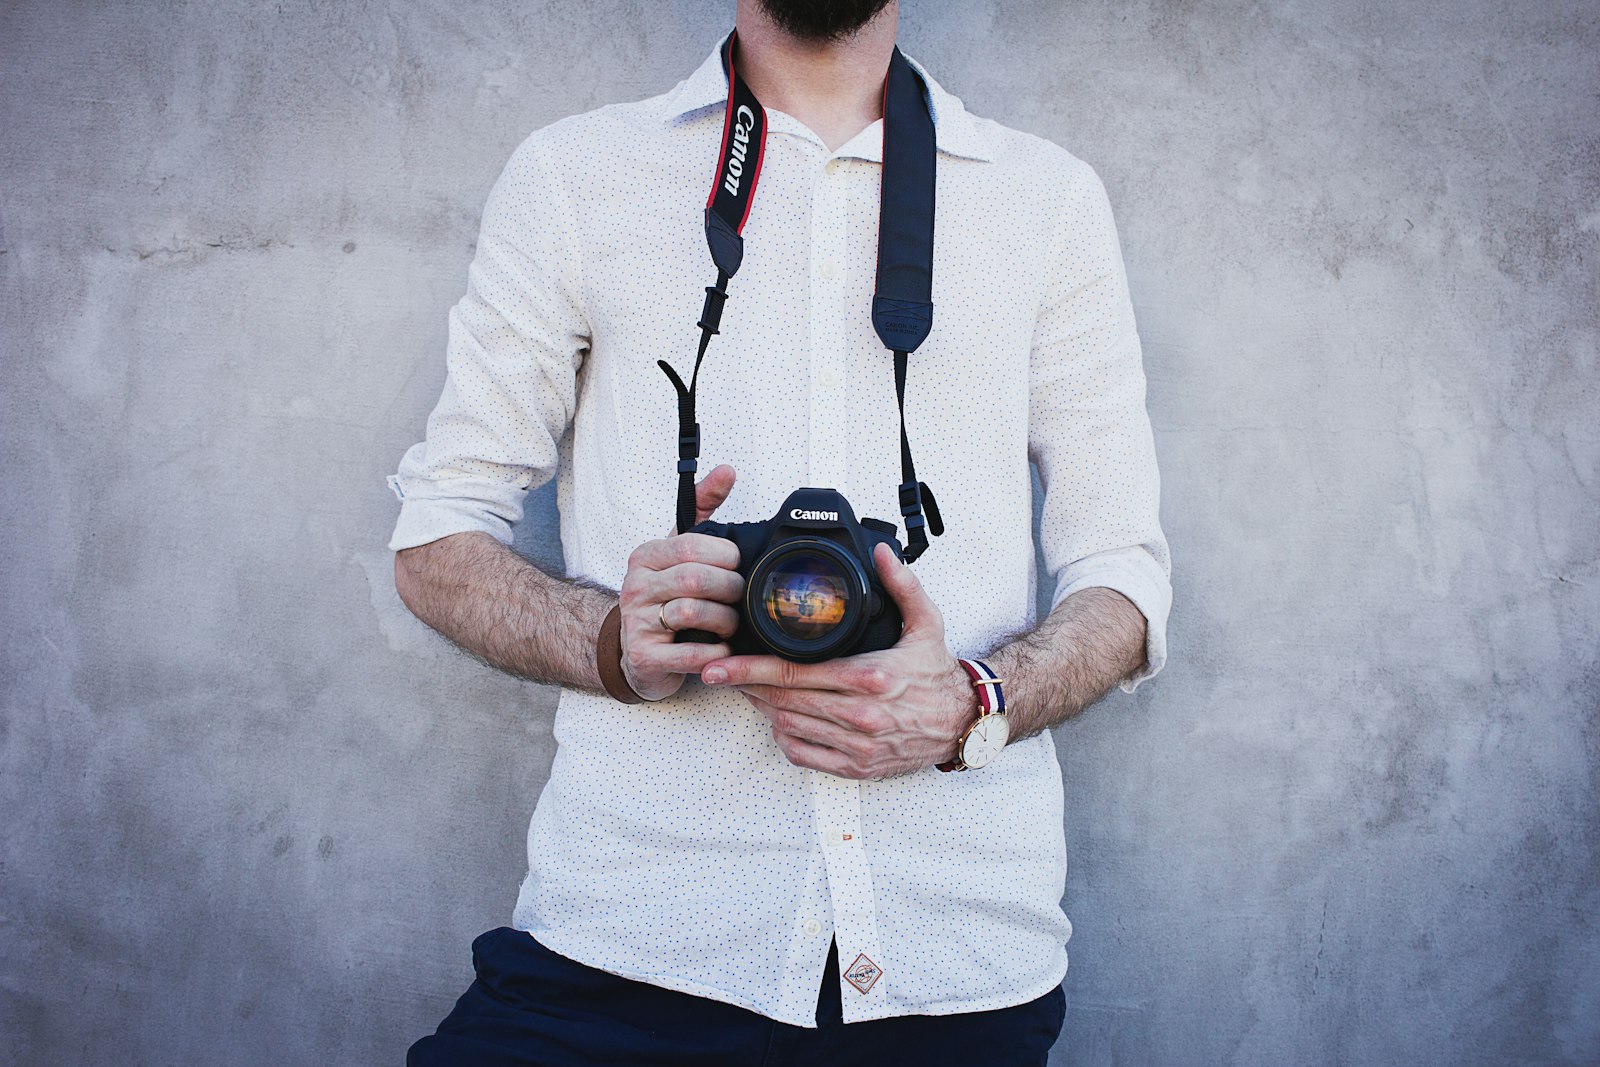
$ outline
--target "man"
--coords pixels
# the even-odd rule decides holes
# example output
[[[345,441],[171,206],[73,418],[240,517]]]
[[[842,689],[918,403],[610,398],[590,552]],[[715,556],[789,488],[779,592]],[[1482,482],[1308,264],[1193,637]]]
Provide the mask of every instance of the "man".
[[[972,116],[919,67],[937,143],[932,333],[908,360],[905,427],[948,526],[912,569],[881,545],[871,562],[905,624],[893,648],[809,664],[729,652],[743,586],[732,542],[700,533],[670,533],[679,411],[656,360],[688,366],[702,286],[711,274],[703,210],[734,125],[722,45],[670,93],[556,122],[521,145],[489,198],[466,297],[452,310],[445,394],[392,483],[404,502],[392,543],[399,592],[417,616],[499,669],[563,687],[554,729],[560,748],[529,828],[530,868],[510,927],[474,942],[477,979],[436,1033],[413,1046],[411,1063],[1042,1063],[1061,1026],[1068,923],[1059,906],[1065,871],[1059,768],[1047,729],[1121,683],[1128,689],[1161,667],[1170,590],[1138,343],[1112,219],[1101,185],[1085,165],[1052,144]],[[861,515],[896,516],[900,437],[892,359],[869,318],[877,262],[885,93],[899,21],[896,0],[737,0],[733,70],[766,109],[742,262],[697,385],[706,474],[695,489],[696,520],[763,521],[799,486],[837,488]],[[567,578],[545,575],[507,548],[527,488],[556,475]],[[1042,552],[1055,584],[1054,608],[1036,627],[1028,460],[1044,482]],[[996,706],[1002,688],[1011,741],[985,767],[946,773],[974,751],[964,739]],[[677,641],[687,627],[719,635],[715,645]],[[956,657],[983,657],[977,683]]]

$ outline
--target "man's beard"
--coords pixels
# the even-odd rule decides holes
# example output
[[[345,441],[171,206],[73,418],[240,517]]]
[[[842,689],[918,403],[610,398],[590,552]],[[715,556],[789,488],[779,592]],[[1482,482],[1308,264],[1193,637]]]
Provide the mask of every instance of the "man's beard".
[[[760,6],[781,30],[798,39],[820,43],[840,40],[850,36],[867,24],[887,6],[890,0],[757,0]]]

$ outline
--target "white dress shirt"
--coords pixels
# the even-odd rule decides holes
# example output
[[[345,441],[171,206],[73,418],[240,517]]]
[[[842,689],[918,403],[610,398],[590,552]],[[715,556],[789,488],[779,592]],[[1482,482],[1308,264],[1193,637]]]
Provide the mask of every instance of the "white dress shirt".
[[[622,976],[745,1007],[789,1024],[811,1028],[830,938],[844,967],[879,971],[865,992],[843,982],[843,1020],[979,1011],[1021,1004],[1049,992],[1066,973],[1062,784],[1048,733],[1011,744],[986,769],[860,782],[790,765],[764,718],[738,693],[690,682],[671,700],[627,706],[595,693],[562,691],[553,729],[559,748],[528,830],[529,866],[512,921],[561,955]],[[557,476],[562,547],[568,574],[620,588],[631,550],[674,525],[677,398],[654,361],[663,356],[689,375],[704,287],[715,278],[702,218],[721,140],[726,83],[716,51],[670,93],[561,120],[533,134],[514,154],[488,199],[466,294],[450,313],[447,382],[422,442],[408,451],[391,483],[402,503],[393,550],[476,529],[509,543],[527,489]],[[905,413],[918,473],[935,491],[947,529],[914,567],[943,616],[952,653],[978,657],[1036,622],[1029,460],[1037,462],[1045,489],[1041,544],[1057,600],[1090,585],[1123,592],[1148,618],[1147,677],[1163,664],[1170,589],[1140,351],[1108,199],[1091,168],[1052,143],[971,115],[920,68],[935,112],[938,161],[932,336],[911,356]],[[767,520],[795,487],[834,487],[863,515],[898,522],[899,441],[891,358],[871,326],[883,126],[876,121],[834,153],[794,117],[769,108],[769,136],[740,268],[700,376],[701,474],[726,461],[738,474],[719,521]]]

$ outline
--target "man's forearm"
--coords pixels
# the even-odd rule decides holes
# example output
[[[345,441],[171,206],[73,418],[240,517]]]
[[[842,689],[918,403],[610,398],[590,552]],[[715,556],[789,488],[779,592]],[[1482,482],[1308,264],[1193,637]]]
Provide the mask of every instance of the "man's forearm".
[[[1109,588],[1092,587],[1077,592],[1056,606],[1049,616],[1032,631],[998,648],[984,660],[1005,680],[1007,712],[1012,740],[1032,736],[1078,713],[1142,667],[1145,661],[1146,623],[1143,614],[1125,596]]]
[[[416,616],[458,645],[493,666],[531,680],[596,691],[602,688],[595,661],[595,640],[604,617],[617,600],[615,594],[592,585],[548,575],[486,533],[472,532],[453,535],[396,553],[395,578],[400,597]]]

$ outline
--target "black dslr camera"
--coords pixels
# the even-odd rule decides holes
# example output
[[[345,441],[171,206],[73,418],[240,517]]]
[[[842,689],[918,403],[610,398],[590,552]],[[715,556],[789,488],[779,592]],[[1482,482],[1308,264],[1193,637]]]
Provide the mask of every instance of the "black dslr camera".
[[[727,524],[707,520],[688,531],[730,539],[740,551],[739,573],[745,580],[745,593],[737,607],[741,623],[728,642],[733,654],[773,654],[797,662],[812,662],[892,647],[900,637],[903,623],[898,608],[881,585],[872,556],[877,543],[887,543],[901,559],[896,525],[872,518],[857,519],[844,496],[832,489],[802,488],[790,494],[771,521]],[[680,631],[676,640],[715,643],[723,639],[712,633],[692,629]]]

